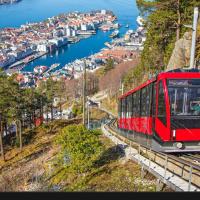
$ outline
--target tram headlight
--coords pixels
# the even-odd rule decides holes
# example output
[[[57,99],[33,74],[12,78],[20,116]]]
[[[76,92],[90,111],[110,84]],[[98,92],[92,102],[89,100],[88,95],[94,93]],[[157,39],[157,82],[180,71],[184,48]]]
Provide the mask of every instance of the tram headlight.
[[[176,143],[176,147],[180,149],[184,148],[183,147],[183,144],[181,142],[177,142],[179,143]]]

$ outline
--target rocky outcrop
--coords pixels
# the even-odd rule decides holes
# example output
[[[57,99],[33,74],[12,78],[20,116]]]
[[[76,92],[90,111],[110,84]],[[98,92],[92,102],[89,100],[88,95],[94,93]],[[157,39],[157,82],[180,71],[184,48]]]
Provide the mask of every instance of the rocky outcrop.
[[[182,38],[175,43],[175,47],[173,51],[172,55],[169,61],[166,71],[172,70],[174,69],[181,68],[187,66],[189,66],[190,60],[190,54],[192,38],[192,33],[190,32],[186,32]]]

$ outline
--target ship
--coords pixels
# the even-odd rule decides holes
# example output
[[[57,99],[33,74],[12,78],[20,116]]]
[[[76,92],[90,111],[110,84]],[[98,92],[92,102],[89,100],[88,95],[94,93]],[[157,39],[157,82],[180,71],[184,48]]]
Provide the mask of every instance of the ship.
[[[119,32],[120,31],[116,30],[108,37],[115,38],[119,36]]]
[[[140,16],[138,16],[136,20],[136,22],[137,22],[139,26],[143,26],[144,24],[144,19]]]
[[[34,73],[40,75],[41,75],[49,68],[46,66],[36,66],[34,69]]]
[[[31,55],[29,56],[24,59],[24,63],[26,64],[34,60],[35,58],[35,56],[33,55]]]

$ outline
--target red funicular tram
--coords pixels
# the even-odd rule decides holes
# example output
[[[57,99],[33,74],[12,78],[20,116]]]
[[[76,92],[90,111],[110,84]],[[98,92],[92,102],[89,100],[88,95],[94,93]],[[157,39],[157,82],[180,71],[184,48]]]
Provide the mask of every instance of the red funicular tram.
[[[126,93],[119,98],[118,119],[118,128],[131,139],[141,144],[158,151],[169,152],[191,152],[200,151],[200,72],[195,69],[191,70],[176,70],[168,72],[160,73],[157,77],[150,80],[138,87]]]

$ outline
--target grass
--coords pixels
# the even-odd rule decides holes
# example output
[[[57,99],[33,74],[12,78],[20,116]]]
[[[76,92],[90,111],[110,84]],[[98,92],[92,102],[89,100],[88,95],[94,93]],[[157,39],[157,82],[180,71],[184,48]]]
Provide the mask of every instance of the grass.
[[[108,110],[112,113],[116,115],[116,117],[118,113],[117,110],[117,106],[118,102],[117,102],[116,98],[112,97],[114,98],[107,98],[102,100],[102,102],[101,107],[102,107]]]
[[[108,116],[109,115],[104,112],[96,108],[90,108],[90,119],[93,120],[98,120],[108,117]]]
[[[6,153],[6,162],[0,161],[0,191],[93,191],[97,192],[136,191],[156,191],[156,179],[149,173],[143,180],[140,175],[140,167],[138,164],[126,159],[123,152],[111,141],[103,135],[99,136],[104,148],[103,152],[99,158],[95,161],[93,169],[89,172],[81,173],[73,173],[59,163],[57,162],[60,150],[60,146],[54,141],[59,134],[62,128],[70,124],[80,124],[80,119],[67,121],[61,120],[53,122],[48,125],[44,125],[34,130],[31,137],[31,140],[23,147],[23,151],[20,153],[18,148],[14,148]],[[168,188],[163,191],[170,191]]]
[[[156,191],[156,180],[153,176],[148,174],[143,180],[140,175],[141,169],[139,165],[131,161],[126,159],[123,152],[121,152],[119,148],[107,138],[102,135],[100,139],[104,145],[104,152],[96,163],[97,163],[96,167],[92,171],[88,173],[80,174],[73,173],[64,168],[62,169],[55,166],[54,167],[55,172],[53,177],[49,181],[49,190],[52,191],[53,186],[58,185],[61,191],[76,191],[99,192],[109,192],[130,191],[134,192],[139,191]]]
[[[0,191],[23,191],[27,189],[25,186],[29,185],[30,180],[32,180],[34,176],[38,176],[35,174],[44,174],[46,170],[46,162],[53,157],[59,152],[59,147],[54,145],[54,140],[55,136],[60,132],[58,131],[67,125],[74,123],[80,123],[80,119],[75,120],[64,121],[55,121],[47,125],[43,125],[33,130],[31,134],[32,134],[31,138],[24,146],[22,152],[20,152],[19,148],[13,148],[6,152],[5,156],[7,161],[0,160]],[[27,138],[29,133],[23,134],[23,138]]]

